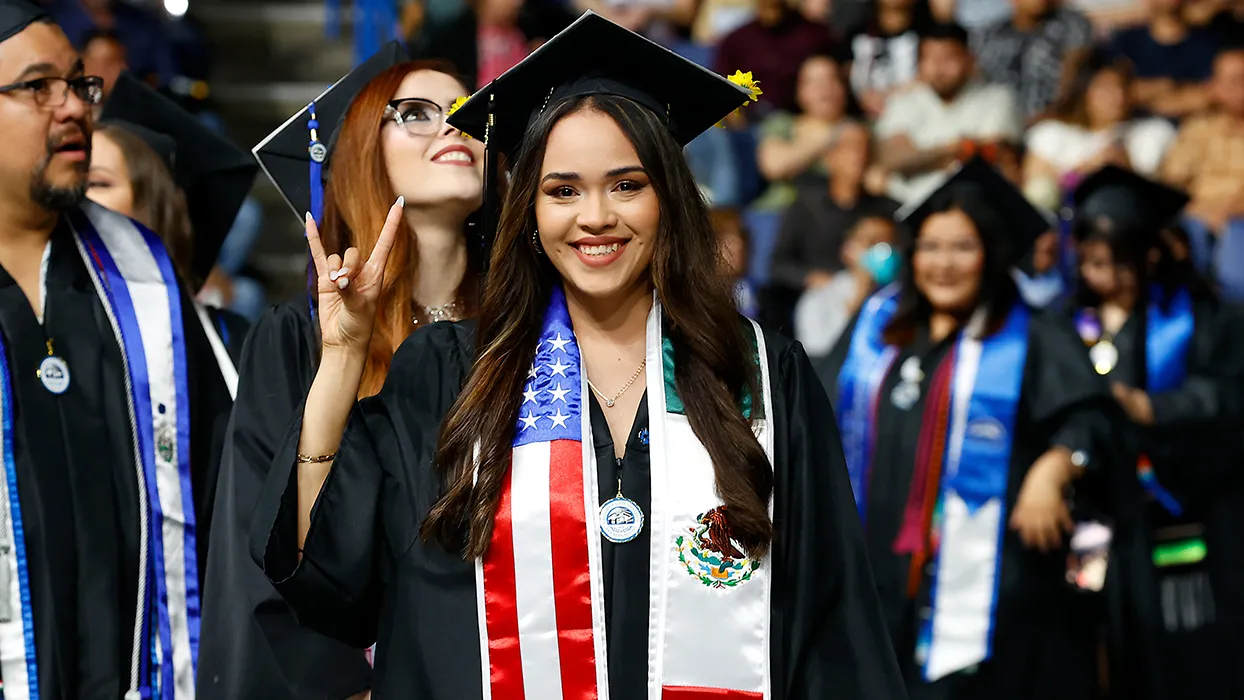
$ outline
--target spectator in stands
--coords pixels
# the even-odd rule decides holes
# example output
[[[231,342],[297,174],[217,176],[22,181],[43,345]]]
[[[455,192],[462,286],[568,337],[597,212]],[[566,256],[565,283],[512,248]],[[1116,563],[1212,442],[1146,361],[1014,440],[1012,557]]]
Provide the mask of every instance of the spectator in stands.
[[[940,24],[930,27],[920,43],[919,82],[910,89],[891,96],[874,129],[879,142],[878,164],[891,174],[888,190],[891,197],[903,203],[920,200],[939,184],[942,171],[960,160],[968,143],[985,145],[996,151],[1010,150],[1022,140],[1023,123],[1014,92],[1004,85],[988,84],[974,79],[974,60],[969,48],[967,31],[955,24]]]
[[[760,81],[763,91],[760,101],[771,109],[794,111],[796,107],[795,92],[801,65],[808,56],[819,53],[832,54],[838,44],[828,25],[810,21],[786,4],[785,0],[757,0],[755,19],[733,31],[722,40],[714,65],[718,73],[729,75],[740,69],[751,71],[754,78]],[[749,118],[760,118],[766,110],[753,108],[746,111]]]
[[[862,216],[847,232],[839,253],[842,268],[816,287],[809,287],[800,297],[794,312],[795,336],[812,359],[827,357],[837,341],[865,300],[879,287],[894,281],[899,267],[896,226],[891,216],[871,215]]]
[[[820,190],[828,174],[825,156],[843,130],[851,122],[848,116],[849,95],[839,64],[832,57],[817,54],[806,59],[800,69],[796,92],[797,114],[779,111],[765,118],[760,127],[760,140],[757,150],[757,166],[770,186],[753,205],[755,209],[770,211],[782,210],[794,202],[796,181],[809,181]]]
[[[85,74],[99,76],[104,80],[103,91],[105,100],[110,96],[117,79],[123,71],[127,69],[127,54],[125,46],[115,32],[108,30],[93,30],[87,34],[80,49]]]
[[[738,211],[734,209],[714,209],[711,214],[714,229],[717,234],[722,257],[728,274],[734,282],[735,297],[739,312],[750,318],[757,318],[759,313],[758,298],[751,283],[746,277],[749,253],[748,235]]]
[[[1206,85],[1211,75],[1214,57],[1218,47],[1217,36],[1206,27],[1190,27],[1182,12],[1182,0],[1148,0],[1149,20],[1147,24],[1119,30],[1111,41],[1111,48],[1120,55],[1130,60],[1135,67],[1138,79],[1136,89],[1139,104],[1153,113],[1177,120],[1201,110],[1207,105],[1208,95]]]
[[[518,0],[473,0],[455,17],[446,23],[425,24],[420,35],[411,40],[412,53],[416,58],[447,59],[457,68],[469,88],[480,87],[487,84],[527,56],[532,50],[570,24],[575,19],[570,10],[559,4]]]
[[[1102,52],[1094,52],[1080,67],[1065,97],[1055,105],[1050,118],[1033,126],[1026,135],[1027,150],[1024,162],[1024,180],[1026,188],[1039,180],[1048,180],[1057,187],[1065,186],[1064,179],[1071,174],[1086,175],[1108,164],[1131,169],[1144,176],[1150,176],[1156,172],[1167,149],[1175,137],[1175,128],[1165,119],[1137,116],[1134,101],[1134,78],[1131,66],[1126,60],[1113,58]],[[1057,206],[1057,202],[1041,202],[1047,206]]]
[[[799,189],[796,199],[784,216],[775,249],[771,259],[770,294],[774,305],[784,305],[787,315],[801,294],[828,285],[843,267],[841,250],[848,231],[863,217],[891,217],[897,209],[896,202],[865,189],[865,179],[870,160],[870,135],[862,125],[854,124],[842,127],[840,137],[824,158],[824,165],[830,176],[827,185],[806,185]]]
[[[716,46],[724,37],[755,18],[757,5],[756,0],[676,0],[676,2],[688,2],[694,4],[694,17],[691,23],[691,38],[698,46]]]
[[[1091,24],[1081,13],[1063,6],[1059,0],[1011,0],[1013,11],[1010,18],[986,28],[975,35],[974,50],[981,72],[989,81],[1010,86],[1017,93],[1023,115],[1031,122],[1040,118],[1063,94],[1077,66],[1087,55],[1093,40]]]
[[[45,6],[72,43],[81,50],[86,40],[100,30],[109,31],[119,38],[126,50],[126,59],[130,72],[159,87],[167,86],[178,72],[164,28],[159,17],[149,10],[116,0],[52,0]]]
[[[876,0],[875,10],[867,22],[849,34],[844,57],[847,61],[851,87],[868,117],[876,118],[884,109],[887,99],[895,90],[908,86],[917,78],[919,55],[920,36],[933,22],[927,3],[922,0]]]
[[[1187,191],[1192,199],[1185,212],[1184,225],[1189,235],[1194,263],[1199,270],[1214,276],[1226,298],[1244,301],[1244,49],[1233,49],[1222,52],[1215,61],[1211,89],[1213,112],[1190,119],[1183,124],[1162,165],[1162,176],[1170,184]]]

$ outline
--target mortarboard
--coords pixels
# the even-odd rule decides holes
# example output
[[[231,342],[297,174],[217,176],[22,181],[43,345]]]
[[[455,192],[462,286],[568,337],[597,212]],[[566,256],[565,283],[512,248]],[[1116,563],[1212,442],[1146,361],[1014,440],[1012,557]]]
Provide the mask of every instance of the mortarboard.
[[[402,42],[394,41],[332,85],[312,102],[280,126],[253,149],[253,154],[268,177],[278,189],[301,223],[309,211],[319,221],[322,193],[323,179],[322,168],[326,167],[337,132],[354,98],[375,77],[393,66],[411,60]],[[316,123],[313,139],[310,123],[313,119]]]
[[[1190,200],[1186,193],[1113,165],[1108,165],[1087,176],[1075,190],[1072,197],[1076,221],[1091,222],[1104,219],[1114,227],[1138,232],[1148,230],[1154,232],[1175,217]]]
[[[0,43],[19,33],[32,23],[50,16],[40,5],[23,0],[0,0]]]
[[[680,145],[684,145],[753,98],[748,89],[588,10],[570,25],[493,82],[476,92],[449,117],[449,124],[476,138],[485,139],[488,149],[511,154],[522,140],[532,118],[551,102],[569,95],[606,94],[629,98],[665,117],[670,131]]]
[[[1006,248],[1015,263],[1026,254],[1038,237],[1054,228],[1052,220],[1030,203],[1024,194],[979,155],[964,163],[957,169],[951,172],[939,187],[923,201],[899,211],[896,217],[907,226],[912,237],[917,236],[924,221],[928,216],[942,209],[956,197],[969,192],[991,206],[1000,219],[1008,236]],[[981,236],[989,235],[982,230]]]
[[[506,72],[449,112],[448,124],[485,143],[483,222],[485,266],[496,222],[496,153],[511,154],[517,150],[535,117],[548,105],[568,96],[611,95],[630,99],[662,117],[675,140],[682,146],[762,94],[749,74],[738,73],[727,79],[589,10]]]
[[[210,129],[191,114],[129,73],[122,73],[102,111],[100,123],[124,129],[141,139],[163,159],[186,198],[188,211],[193,228],[193,247],[192,272],[201,280],[206,279],[215,263],[224,240],[253,184],[258,167],[245,151]]]

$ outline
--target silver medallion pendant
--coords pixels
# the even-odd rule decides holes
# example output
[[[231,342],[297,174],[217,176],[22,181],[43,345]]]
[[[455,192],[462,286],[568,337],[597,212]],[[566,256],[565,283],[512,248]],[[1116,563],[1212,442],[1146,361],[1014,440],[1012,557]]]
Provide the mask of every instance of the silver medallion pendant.
[[[599,510],[599,519],[601,534],[609,541],[615,543],[624,543],[635,539],[643,529],[644,521],[644,513],[637,503],[619,494],[602,505]]]
[[[891,393],[891,401],[894,406],[905,411],[911,409],[919,400],[921,396],[921,389],[920,385],[924,378],[924,374],[921,367],[920,358],[912,356],[906,359],[900,367],[900,383],[895,386]]]
[[[40,364],[37,375],[46,389],[51,393],[59,395],[64,393],[70,386],[70,372],[67,363],[60,357],[52,355],[45,358]]]

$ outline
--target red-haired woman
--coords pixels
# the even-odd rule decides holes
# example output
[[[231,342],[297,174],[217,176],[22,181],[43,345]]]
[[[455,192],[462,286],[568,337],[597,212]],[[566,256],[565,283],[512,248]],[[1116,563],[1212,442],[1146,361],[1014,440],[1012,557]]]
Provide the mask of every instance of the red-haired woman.
[[[390,204],[401,196],[405,206],[377,304],[377,318],[357,396],[371,396],[383,385],[394,351],[415,328],[442,320],[459,320],[471,314],[476,301],[476,249],[468,240],[468,220],[482,203],[483,146],[445,124],[444,114],[467,90],[447,65],[437,62],[394,62],[396,51],[366,63],[318,100],[319,141],[332,147],[324,178],[324,212],[320,222],[324,245],[331,252],[355,248],[370,254]],[[320,363],[319,323],[305,297],[271,309],[254,327],[241,363],[240,388],[227,441],[216,518],[221,529],[213,536],[198,674],[200,698],[290,700],[312,697],[338,700],[365,693],[371,685],[371,670],[363,651],[300,628],[294,616],[246,554],[245,534],[256,495],[287,426],[297,413]],[[304,169],[298,182],[284,180],[300,173],[269,168],[269,174],[299,212],[311,210]],[[289,121],[272,139],[285,135],[306,140],[307,118]],[[331,114],[335,105],[345,118]]]

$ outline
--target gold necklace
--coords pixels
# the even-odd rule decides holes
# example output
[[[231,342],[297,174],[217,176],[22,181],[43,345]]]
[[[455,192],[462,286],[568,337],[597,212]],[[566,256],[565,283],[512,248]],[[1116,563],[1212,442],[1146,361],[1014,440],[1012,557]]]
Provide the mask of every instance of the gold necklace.
[[[646,356],[635,372],[622,388],[611,398],[607,397],[592,383],[590,379],[586,379],[587,383],[592,390],[600,399],[604,401],[607,408],[612,408],[617,400],[631,387],[644,370],[646,365]]]

